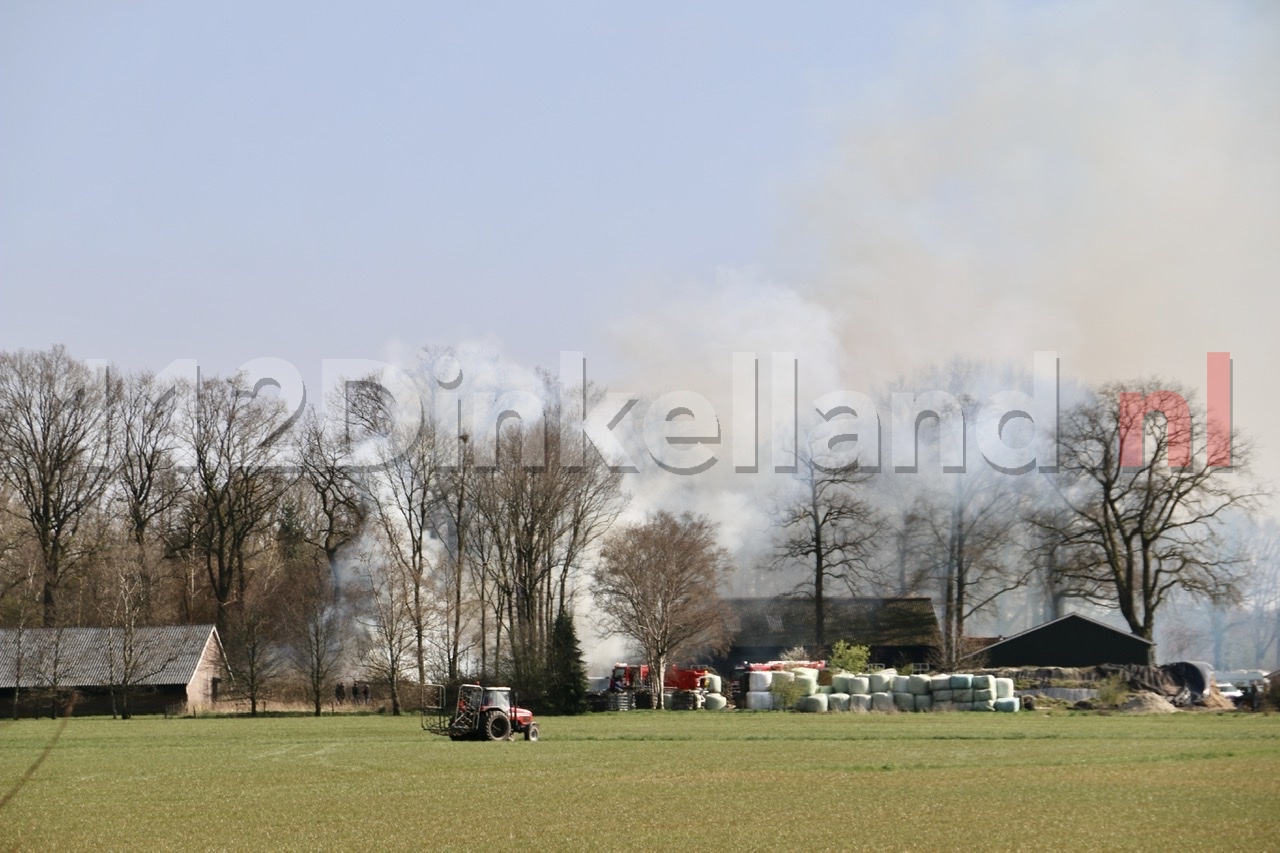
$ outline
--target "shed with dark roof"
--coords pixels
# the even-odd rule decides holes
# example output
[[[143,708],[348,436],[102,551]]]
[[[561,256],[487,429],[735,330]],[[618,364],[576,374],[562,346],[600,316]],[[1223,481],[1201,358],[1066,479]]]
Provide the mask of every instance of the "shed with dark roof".
[[[939,623],[931,600],[927,597],[834,597],[824,600],[825,635],[830,643],[840,640],[870,647],[872,661],[886,665],[923,664],[936,658],[940,645]],[[814,641],[815,608],[812,599],[796,597],[771,598],[727,598],[724,602],[733,637],[729,649],[715,664],[727,670],[744,661],[758,662],[778,659],[784,652],[797,646],[810,647]]]
[[[1149,640],[1080,614],[1067,615],[987,645],[974,655],[983,665],[993,667],[1088,667],[1106,664],[1147,665],[1154,662],[1155,644]]]
[[[220,639],[213,625],[136,627],[132,628],[46,628],[0,629],[0,711],[10,714],[16,697],[20,714],[122,714],[172,712],[216,703],[225,672],[225,660]]]

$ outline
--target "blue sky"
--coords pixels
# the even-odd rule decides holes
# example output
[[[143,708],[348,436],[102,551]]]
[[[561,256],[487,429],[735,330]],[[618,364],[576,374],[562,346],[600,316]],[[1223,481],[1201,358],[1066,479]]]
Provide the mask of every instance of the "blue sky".
[[[831,5],[798,13],[774,4],[632,9],[563,3],[534,11],[528,4],[336,4],[6,3],[0,9],[0,265],[4,294],[0,339],[8,348],[66,342],[76,354],[157,367],[176,357],[196,357],[221,372],[262,354],[310,363],[323,357],[380,357],[389,339],[415,344],[492,334],[517,357],[552,364],[559,349],[599,345],[600,322],[618,295],[654,280],[705,277],[721,265],[761,265],[775,248],[786,190],[831,143],[833,109],[886,72],[899,22],[873,6]]]

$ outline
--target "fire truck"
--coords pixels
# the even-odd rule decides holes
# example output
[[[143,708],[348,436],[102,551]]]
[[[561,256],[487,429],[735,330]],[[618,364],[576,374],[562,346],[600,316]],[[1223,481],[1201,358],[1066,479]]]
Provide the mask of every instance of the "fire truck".
[[[615,692],[642,692],[651,690],[650,667],[646,664],[636,664],[618,663],[613,666],[610,678],[609,690]],[[670,665],[664,675],[664,691],[689,691],[706,689],[708,676],[714,674],[710,668],[694,665],[687,667]]]

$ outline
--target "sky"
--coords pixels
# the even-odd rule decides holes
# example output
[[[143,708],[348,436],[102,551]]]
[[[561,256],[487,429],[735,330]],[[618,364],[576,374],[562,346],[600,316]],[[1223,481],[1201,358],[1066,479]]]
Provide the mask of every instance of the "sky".
[[[757,351],[767,378],[770,352],[796,352],[802,399],[842,388],[871,391],[955,357],[1030,367],[1035,351],[1058,352],[1063,374],[1090,382],[1160,375],[1204,392],[1206,352],[1232,352],[1234,424],[1259,442],[1259,472],[1280,482],[1280,397],[1274,390],[1280,209],[1280,15],[1271,3],[839,3],[573,4],[40,2],[0,2],[0,350],[66,345],[75,356],[158,370],[180,358],[222,375],[263,356],[287,360],[314,390],[323,359],[371,359],[413,365],[425,346],[458,348],[465,369],[500,377],[558,365],[561,351],[586,352],[589,376],[604,386],[655,395],[682,388],[704,393],[727,421],[732,352]],[[649,500],[701,505],[685,477],[650,483]],[[731,488],[711,477],[722,519],[751,502],[754,486]]]

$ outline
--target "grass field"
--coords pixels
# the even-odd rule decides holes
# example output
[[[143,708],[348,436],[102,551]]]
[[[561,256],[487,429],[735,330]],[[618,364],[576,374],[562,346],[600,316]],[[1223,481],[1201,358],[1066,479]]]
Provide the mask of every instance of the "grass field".
[[[61,720],[0,721],[0,825],[0,847],[140,849],[162,847],[293,849],[486,849],[491,845],[528,849],[957,849],[1220,849],[1229,842],[1252,851],[1280,849],[1280,716],[1202,713],[1161,716],[1001,714],[853,715],[641,712],[544,719],[541,743],[457,743],[423,733],[413,717],[72,719],[50,747]]]

